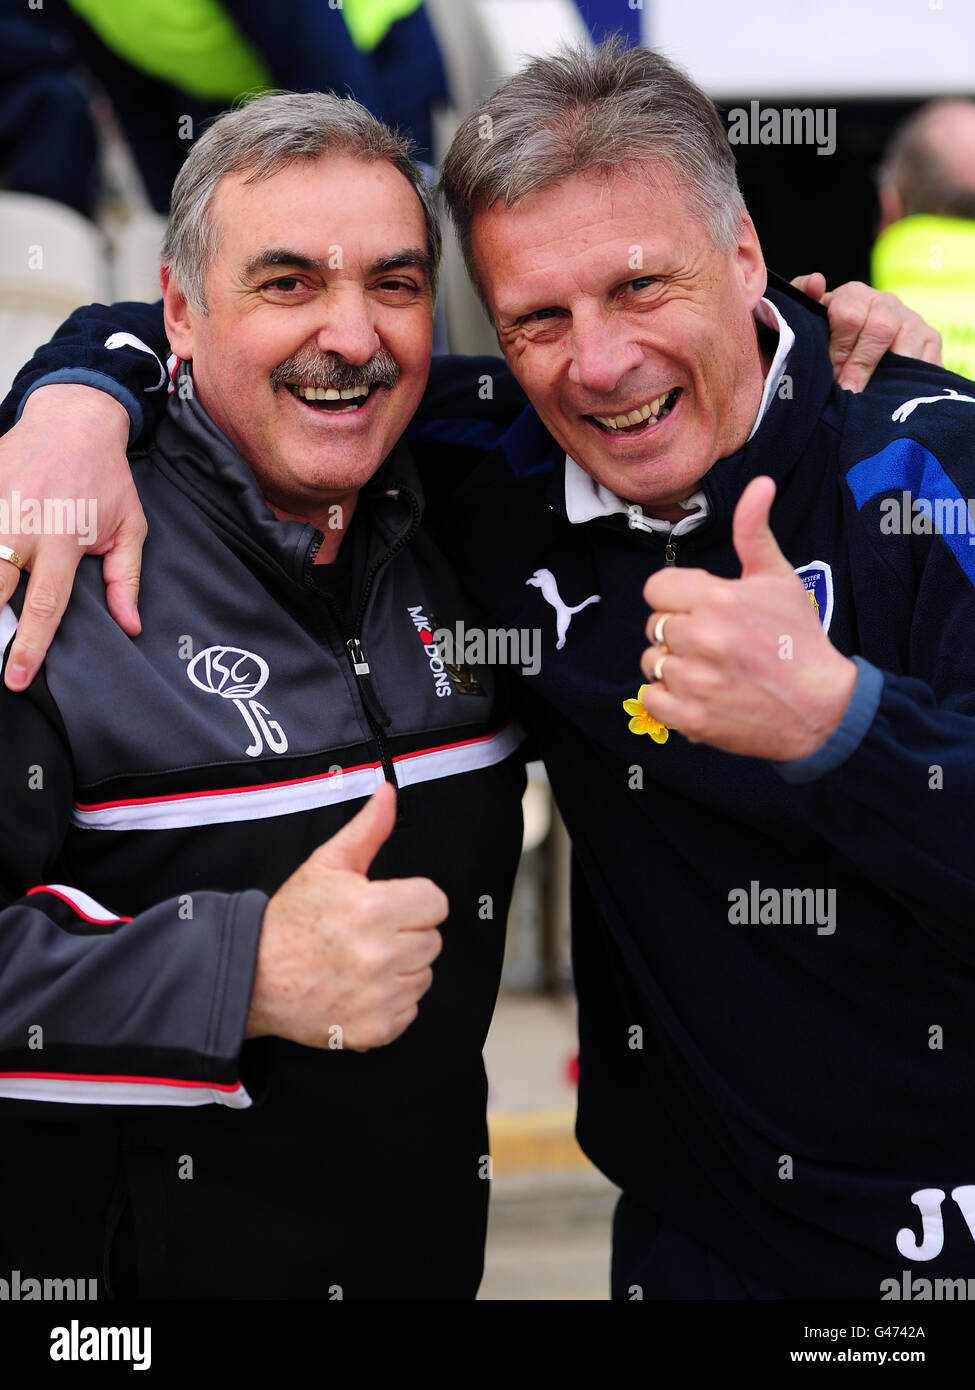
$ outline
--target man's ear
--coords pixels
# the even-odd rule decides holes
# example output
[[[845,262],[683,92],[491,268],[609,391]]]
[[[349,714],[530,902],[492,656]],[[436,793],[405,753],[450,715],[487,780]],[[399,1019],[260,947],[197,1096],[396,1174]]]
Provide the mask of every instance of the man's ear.
[[[160,268],[160,283],[163,295],[165,328],[170,345],[177,356],[185,360],[192,360],[194,344],[193,322],[199,311],[189,303],[178,282],[165,265]]]
[[[767,286],[768,274],[756,229],[750,217],[747,213],[742,216],[738,234],[736,257],[736,263],[746,301],[750,310],[754,309],[763,296]]]

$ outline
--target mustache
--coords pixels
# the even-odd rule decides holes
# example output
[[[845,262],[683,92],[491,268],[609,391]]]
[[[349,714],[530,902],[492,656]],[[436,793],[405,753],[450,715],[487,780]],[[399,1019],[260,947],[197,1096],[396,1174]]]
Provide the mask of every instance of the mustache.
[[[274,392],[288,384],[303,384],[325,389],[346,390],[361,386],[384,386],[390,389],[396,385],[402,370],[388,349],[382,348],[363,364],[351,364],[334,351],[323,354],[304,348],[271,371],[270,380]]]

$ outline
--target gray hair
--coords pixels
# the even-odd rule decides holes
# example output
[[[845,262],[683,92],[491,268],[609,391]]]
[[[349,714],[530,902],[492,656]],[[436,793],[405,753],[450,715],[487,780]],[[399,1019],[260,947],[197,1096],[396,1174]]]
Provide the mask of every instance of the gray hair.
[[[900,196],[903,217],[926,214],[975,220],[975,175],[971,176],[967,184],[951,166],[944,125],[952,115],[966,115],[971,122],[975,106],[970,100],[948,98],[928,103],[910,116],[895,131],[877,171],[877,184],[892,186]]]
[[[732,251],[746,206],[738,186],[734,157],[720,115],[703,91],[666,58],[644,47],[627,48],[616,36],[593,48],[570,48],[532,62],[485,99],[461,125],[444,160],[440,188],[457,231],[468,272],[484,301],[472,257],[471,234],[474,212],[503,198],[506,208],[531,193],[580,173],[654,165],[665,166],[683,189],[691,212],[703,221],[718,249]]]
[[[174,183],[169,219],[162,246],[162,261],[187,295],[206,313],[204,281],[218,250],[218,231],[212,206],[219,182],[228,174],[248,172],[247,183],[260,183],[286,167],[300,161],[314,161],[327,153],[343,153],[367,163],[386,160],[402,173],[417,194],[425,222],[432,288],[434,294],[441,250],[441,232],[433,198],[423,173],[411,157],[412,142],[389,129],[356,101],[331,94],[278,92],[259,96],[240,108],[224,113],[214,121],[192,147]]]

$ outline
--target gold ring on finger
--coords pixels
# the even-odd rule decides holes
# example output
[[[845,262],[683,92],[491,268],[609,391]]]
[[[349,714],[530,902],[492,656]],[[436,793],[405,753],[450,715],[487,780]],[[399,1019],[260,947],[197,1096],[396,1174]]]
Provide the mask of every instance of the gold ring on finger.
[[[4,560],[10,562],[20,571],[24,568],[26,561],[13,549],[5,545],[0,545],[0,560]]]

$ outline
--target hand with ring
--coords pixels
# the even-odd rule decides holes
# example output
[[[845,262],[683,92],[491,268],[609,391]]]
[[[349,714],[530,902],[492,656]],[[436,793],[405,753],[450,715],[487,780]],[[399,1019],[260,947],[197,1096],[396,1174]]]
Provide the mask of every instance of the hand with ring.
[[[646,683],[639,697],[649,716],[688,739],[734,753],[783,761],[806,757],[821,747],[843,718],[856,685],[857,667],[830,643],[803,584],[777,543],[768,521],[775,490],[771,478],[754,478],[740,498],[733,519],[733,542],[743,569],[740,579],[718,578],[702,570],[667,567],[651,576],[644,593],[652,610],[646,631],[651,643],[640,660]]]

